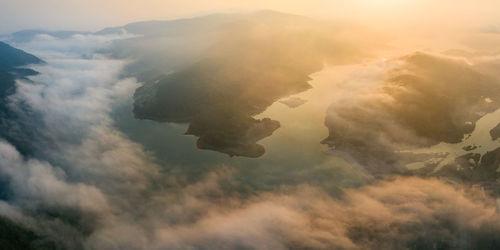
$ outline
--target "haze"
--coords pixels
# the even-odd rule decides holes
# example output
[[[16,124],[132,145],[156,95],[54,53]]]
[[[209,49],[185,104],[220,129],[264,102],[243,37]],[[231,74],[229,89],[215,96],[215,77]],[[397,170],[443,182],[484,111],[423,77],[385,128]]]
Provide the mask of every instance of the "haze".
[[[314,0],[307,1],[297,0],[257,0],[253,1],[213,0],[140,0],[109,0],[105,1],[93,0],[54,0],[36,1],[26,0],[10,1],[2,0],[0,4],[0,33],[6,33],[24,29],[32,29],[37,28],[54,30],[58,29],[95,31],[110,26],[117,26],[136,21],[172,19],[182,17],[198,16],[218,12],[237,12],[264,9],[271,9],[285,12],[329,19],[343,19],[359,21],[364,24],[375,25],[386,30],[388,26],[403,26],[408,29],[412,29],[425,27],[426,29],[447,26],[461,27],[495,25],[498,20],[497,11],[500,5],[497,1],[489,0],[471,1],[465,0],[457,1],[447,0],[437,1],[425,0],[421,1],[409,0]]]
[[[304,249],[417,249],[500,249],[500,24],[498,0],[178,0],[0,0],[0,249],[140,250],[145,249],[252,249],[275,250]]]

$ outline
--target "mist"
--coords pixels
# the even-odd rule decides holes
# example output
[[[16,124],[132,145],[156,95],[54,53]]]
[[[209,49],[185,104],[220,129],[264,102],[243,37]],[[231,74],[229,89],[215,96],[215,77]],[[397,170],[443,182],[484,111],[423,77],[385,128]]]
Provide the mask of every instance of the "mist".
[[[32,150],[26,154],[15,142],[0,138],[0,222],[12,236],[6,242],[26,248],[89,249],[495,249],[499,247],[500,221],[498,206],[498,141],[490,136],[474,145],[466,140],[478,133],[488,136],[494,122],[478,131],[474,130],[499,109],[498,32],[497,2],[487,0],[474,2],[390,0],[354,1],[255,1],[251,3],[228,1],[129,1],[86,1],[49,2],[10,1],[0,6],[0,32],[5,33],[30,28],[100,31],[60,33],[44,31],[29,32],[27,36],[7,34],[0,39],[42,59],[45,63],[25,66],[39,74],[16,78],[15,90],[2,100],[28,133],[19,139]],[[133,21],[181,17],[187,19],[126,24]],[[305,15],[300,16],[271,11],[257,12],[253,9],[271,9]],[[301,102],[297,105],[285,105],[290,96]],[[269,121],[279,125],[265,132]],[[64,11],[54,13],[55,6]]]
[[[348,20],[371,26],[375,26],[380,29],[390,29],[397,28],[399,32],[408,35],[417,31],[430,31],[434,33],[440,30],[463,29],[482,27],[496,27],[499,20],[495,11],[499,6],[495,0],[463,1],[459,2],[448,0],[438,2],[427,0],[423,1],[405,0],[401,1],[389,0],[350,1],[344,0],[329,1],[321,0],[316,0],[305,3],[299,0],[287,1],[280,0],[264,1],[259,0],[250,2],[221,0],[213,1],[202,0],[178,1],[174,0],[166,1],[151,0],[145,1],[129,1],[125,4],[121,1],[88,1],[74,0],[61,2],[54,0],[39,2],[22,0],[20,1],[3,1],[0,15],[0,33],[14,32],[23,29],[75,30],[86,31],[97,31],[106,27],[123,25],[132,22],[150,20],[161,20],[199,16],[220,12],[232,13],[237,12],[270,9],[315,17],[323,19]],[[62,11],[53,12],[54,7]]]

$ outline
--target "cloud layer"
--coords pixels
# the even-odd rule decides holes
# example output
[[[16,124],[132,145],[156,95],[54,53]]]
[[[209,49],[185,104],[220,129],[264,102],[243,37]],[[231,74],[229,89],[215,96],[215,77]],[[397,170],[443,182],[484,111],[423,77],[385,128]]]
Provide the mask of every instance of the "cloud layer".
[[[66,40],[43,36],[28,44],[18,44],[23,48],[42,57],[49,64],[35,68],[42,74],[32,78],[33,82],[19,81],[16,94],[10,97],[11,106],[25,105],[30,108],[17,110],[26,122],[38,131],[32,143],[36,144],[38,154],[33,157],[23,157],[6,141],[0,141],[0,177],[2,188],[0,207],[0,215],[21,228],[34,234],[32,247],[54,244],[69,249],[366,249],[374,248],[387,249],[442,249],[499,247],[500,220],[494,202],[489,200],[475,201],[454,187],[435,179],[403,178],[374,182],[358,189],[343,189],[340,196],[334,196],[309,184],[269,187],[267,191],[260,191],[242,183],[235,175],[238,170],[231,166],[219,166],[195,181],[190,180],[188,172],[166,170],[168,166],[162,166],[139,144],[132,141],[115,127],[111,114],[114,108],[128,101],[139,84],[132,78],[122,78],[121,73],[127,62],[109,59],[95,52],[117,37],[76,35]],[[31,120],[31,114],[36,114],[37,119]]]

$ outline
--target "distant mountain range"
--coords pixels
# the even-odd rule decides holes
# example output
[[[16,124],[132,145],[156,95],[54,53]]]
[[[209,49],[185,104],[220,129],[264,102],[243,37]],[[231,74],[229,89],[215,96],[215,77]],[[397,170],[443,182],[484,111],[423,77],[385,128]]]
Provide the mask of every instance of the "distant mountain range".
[[[36,36],[41,35],[50,35],[50,36],[63,39],[72,37],[73,35],[80,34],[92,34],[92,32],[70,31],[52,31],[36,29],[31,29],[33,30],[23,30],[16,32],[13,33],[7,36],[7,41],[14,43],[24,43],[32,41]]]

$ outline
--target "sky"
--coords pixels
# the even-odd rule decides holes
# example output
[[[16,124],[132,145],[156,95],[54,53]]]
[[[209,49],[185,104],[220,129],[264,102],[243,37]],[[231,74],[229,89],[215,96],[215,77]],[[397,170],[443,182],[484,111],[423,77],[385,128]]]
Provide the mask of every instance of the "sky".
[[[351,19],[364,23],[376,23],[383,27],[404,23],[411,27],[424,25],[431,28],[436,23],[443,25],[465,24],[472,22],[476,24],[495,23],[498,19],[495,12],[500,5],[496,0],[442,0],[438,1],[424,0],[288,0],[150,0],[48,0],[41,1],[31,0],[0,0],[0,33],[8,33],[23,29],[40,28],[54,30],[81,30],[96,31],[109,26],[118,26],[136,21],[174,19],[181,17],[197,16],[217,12],[233,12],[266,9],[270,9],[297,14],[330,19]]]

